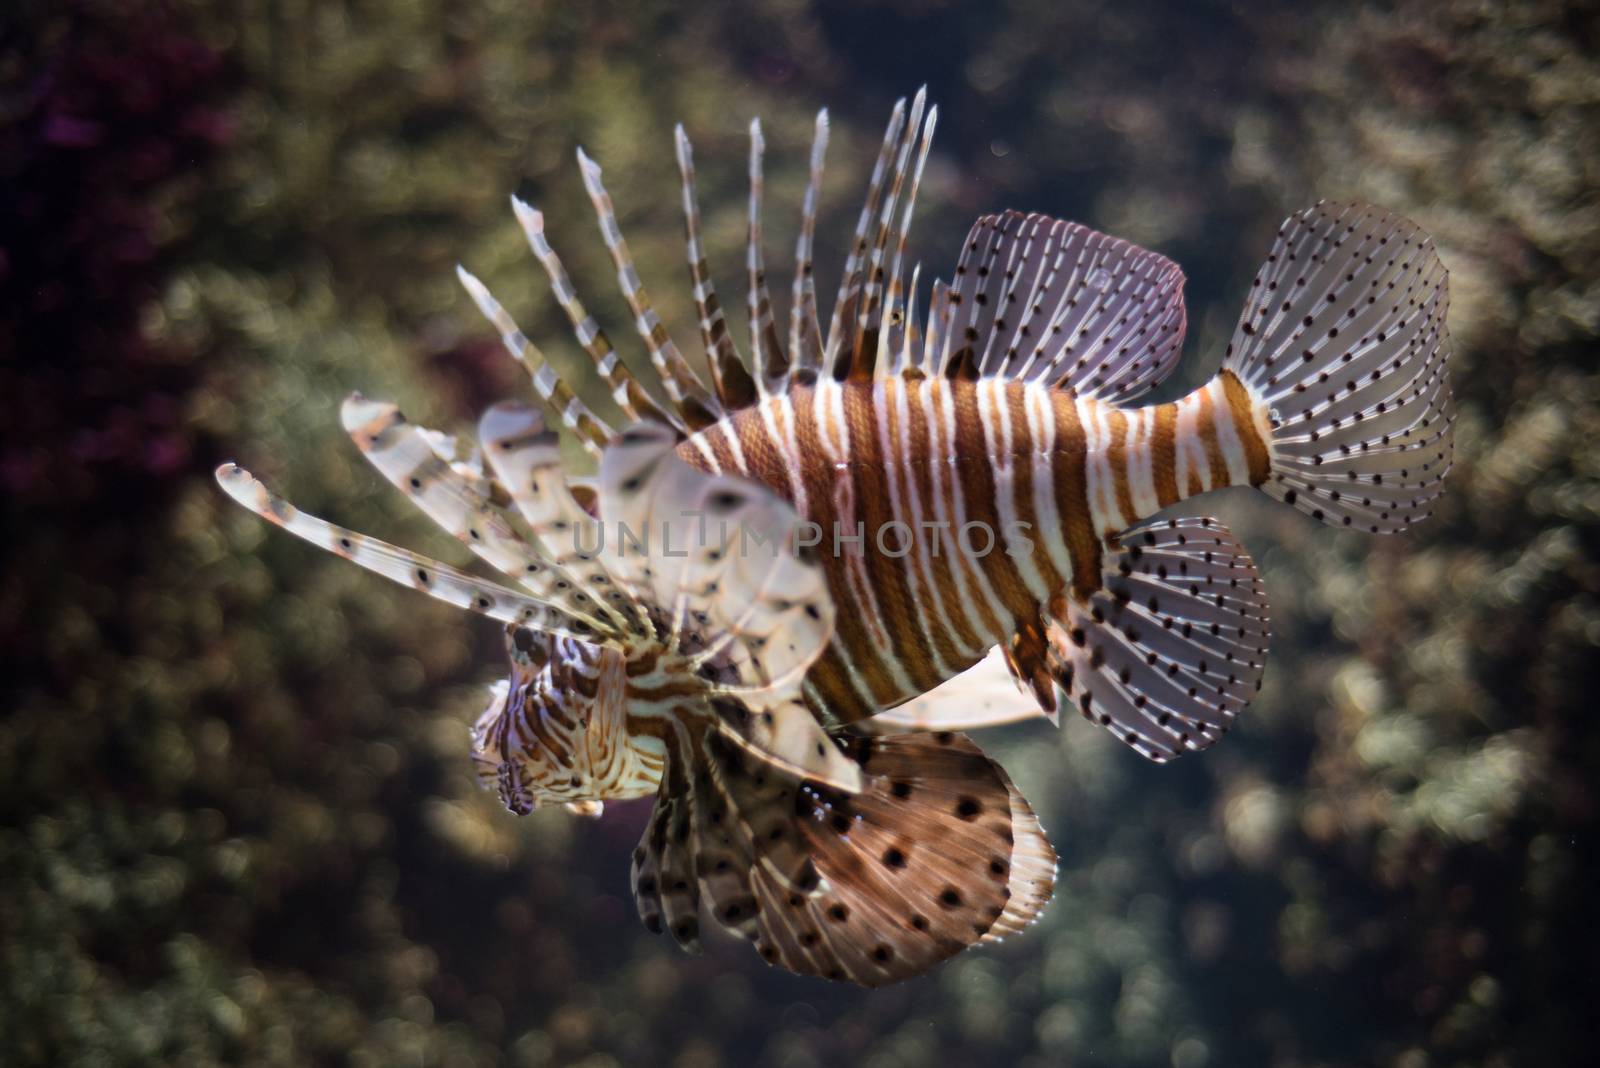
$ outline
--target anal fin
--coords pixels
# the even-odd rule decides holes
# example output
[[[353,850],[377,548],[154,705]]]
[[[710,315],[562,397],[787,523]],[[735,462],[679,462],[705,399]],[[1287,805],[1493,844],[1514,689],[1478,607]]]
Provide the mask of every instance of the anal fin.
[[[927,692],[853,725],[855,731],[868,734],[895,733],[911,731],[965,731],[1008,724],[1047,715],[1045,702],[1037,700],[1039,689],[1024,684],[1008,650],[998,645],[983,659],[968,669]],[[1037,676],[1048,698],[1053,681],[1043,667],[1041,655]]]

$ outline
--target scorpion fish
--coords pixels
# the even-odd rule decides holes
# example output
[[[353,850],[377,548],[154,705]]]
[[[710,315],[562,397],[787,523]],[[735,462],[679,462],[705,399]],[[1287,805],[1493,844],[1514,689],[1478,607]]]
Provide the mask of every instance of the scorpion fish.
[[[343,425],[381,474],[506,580],[488,580],[300,512],[233,463],[216,472],[223,489],[263,518],[383,576],[504,624],[511,667],[470,735],[476,771],[513,814],[556,803],[593,816],[606,800],[656,796],[630,876],[643,924],[698,949],[701,911],[789,971],[874,986],[917,975],[964,949],[1024,929],[1050,900],[1058,859],[1035,814],[1007,774],[964,731],[1069,708],[1157,763],[1215,744],[1258,690],[1268,645],[1268,603],[1251,556],[1219,519],[1163,515],[1177,503],[1230,486],[1249,486],[1331,525],[1394,534],[1425,517],[1452,461],[1446,273],[1428,237],[1409,221],[1373,206],[1322,203],[1288,217],[1255,278],[1216,375],[1170,403],[1139,404],[1177,365],[1185,334],[1184,273],[1164,256],[1071,222],[1010,211],[977,219],[948,281],[935,281],[919,314],[920,268],[908,268],[907,237],[938,114],[922,94],[893,108],[825,330],[812,274],[815,222],[829,128],[826,110],[816,118],[785,338],[767,282],[762,235],[764,141],[759,121],[750,124],[746,359],[717,298],[701,237],[691,145],[680,125],[675,141],[704,374],[674,344],[641,282],[596,164],[579,149],[581,175],[656,383],[632,372],[579,299],[535,209],[513,197],[514,215],[624,424],[617,431],[564,381],[481,282],[461,268],[462,282],[561,429],[524,402],[498,403],[481,417],[474,445],[410,423],[395,406],[351,395]],[[564,432],[597,458],[597,476],[571,474],[560,450]]]

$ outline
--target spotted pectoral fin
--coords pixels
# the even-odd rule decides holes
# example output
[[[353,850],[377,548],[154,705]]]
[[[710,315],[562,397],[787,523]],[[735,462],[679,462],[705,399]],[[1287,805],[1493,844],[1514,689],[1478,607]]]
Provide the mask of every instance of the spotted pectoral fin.
[[[604,525],[580,502],[565,468],[557,434],[546,427],[538,410],[517,402],[502,402],[487,409],[480,418],[478,432],[485,459],[528,527],[546,565],[540,574],[527,576],[524,581],[537,581],[567,592],[567,598],[603,618],[630,639],[648,635],[650,627],[642,608],[611,572]]]
[[[1268,608],[1261,580],[1246,550],[1219,520],[1208,518],[1160,520],[1131,529],[1118,538],[1121,548],[1108,555],[1102,587],[1084,600],[1064,596],[1047,622],[1048,668],[1066,702],[1156,763],[1214,744],[1258,691],[1269,635]]]
[[[907,731],[971,730],[1007,724],[1044,716],[1045,711],[1027,688],[1022,685],[1003,648],[996,646],[983,660],[933,689],[900,705],[854,724],[855,729],[867,733],[895,733]]]
[[[749,844],[749,899],[755,907],[754,924],[736,915],[766,961],[799,973],[876,986],[917,975],[981,940],[1021,929],[1046,905],[1054,888],[1054,853],[1022,797],[999,766],[961,734],[917,734],[856,741],[853,754],[867,780],[860,794],[846,796],[815,783],[794,782],[789,794],[769,799],[754,790],[728,790]],[[806,857],[819,881],[810,889],[790,875],[793,857]]]
[[[543,599],[560,605],[573,616],[585,619],[600,635],[622,637],[622,621],[586,592],[582,583],[542,546],[526,542],[492,499],[493,487],[475,450],[472,454],[456,457],[453,438],[410,422],[395,404],[367,399],[358,393],[348,396],[341,409],[342,423],[358,448],[381,473],[445,531],[468,547],[472,552]]]
[[[773,768],[714,731],[701,735],[692,772],[669,778],[634,860],[634,885],[641,916],[652,931],[669,930],[685,948],[697,949],[699,924],[692,906],[703,899],[714,921],[752,942],[767,962],[803,974],[877,986],[918,975],[970,945],[995,941],[1032,924],[1052,896],[1057,857],[1033,812],[1005,772],[963,735],[947,733],[852,739],[848,752],[866,779],[862,792],[850,796]],[[685,857],[693,859],[694,887],[682,878]]]
[[[593,642],[602,637],[587,620],[570,614],[565,608],[471,575],[386,542],[328,522],[302,511],[270,491],[258,479],[234,463],[220,465],[214,474],[219,484],[235,501],[270,522],[318,546],[397,583],[414,588],[451,605],[505,622]]]
[[[825,648],[834,630],[834,608],[822,566],[800,556],[796,543],[800,523],[792,506],[757,484],[734,478],[703,478],[695,508],[707,517],[712,534],[705,544],[691,548],[678,591],[688,626],[701,629],[704,645],[696,650],[695,663],[716,663],[733,676],[718,683],[717,692],[759,700],[768,695],[786,697],[796,693],[807,670]]]
[[[997,938],[1026,926],[1043,909],[1054,887],[1055,855],[1026,802],[1002,770],[963,735],[943,733],[853,740],[849,751],[865,777],[863,791],[851,796],[774,770],[715,735],[707,735],[706,756],[712,770],[696,792],[710,797],[706,820],[696,824],[695,846],[702,890],[718,922],[752,940],[765,960],[798,973],[876,986],[917,975],[972,944]]]

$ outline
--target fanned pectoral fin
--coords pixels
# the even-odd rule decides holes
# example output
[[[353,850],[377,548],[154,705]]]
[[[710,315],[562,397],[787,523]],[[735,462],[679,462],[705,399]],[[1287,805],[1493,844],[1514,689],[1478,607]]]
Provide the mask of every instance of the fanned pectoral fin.
[[[445,531],[502,573],[514,579],[540,599],[561,605],[569,614],[586,620],[602,636],[621,637],[624,622],[584,589],[586,577],[568,571],[546,546],[525,542],[490,496],[494,489],[476,452],[456,458],[454,438],[410,422],[396,405],[369,400],[358,393],[349,395],[341,409],[342,424],[362,453],[394,485]]]
[[[998,766],[962,735],[941,733],[863,740],[856,750],[870,784],[859,794],[846,798],[813,789],[796,815],[796,826],[825,886],[813,895],[796,895],[762,867],[752,880],[760,907],[758,950],[772,962],[795,971],[874,987],[918,975],[1003,926],[1002,933],[1030,923],[1049,899],[1054,885],[1054,855],[1035,823],[1013,819],[1013,803],[1027,807]],[[1034,862],[1042,851],[1051,858],[1045,871]],[[1019,847],[1028,859],[1018,870]]]
[[[692,842],[700,889],[718,923],[753,941],[764,960],[795,972],[876,986],[917,975],[972,944],[996,939],[1031,923],[1052,895],[1056,857],[1031,810],[1000,767],[962,735],[946,733],[852,740],[849,755],[864,776],[863,790],[851,796],[777,770],[711,733],[700,750],[707,770],[695,776]]]
[[[576,498],[564,466],[557,434],[547,428],[537,409],[515,402],[502,402],[487,409],[480,418],[479,435],[483,454],[550,565],[536,579],[570,591],[569,598],[593,612],[599,612],[621,632],[635,639],[651,632],[641,607],[612,573],[604,526]]]
[[[603,637],[586,619],[571,615],[562,607],[471,575],[386,542],[331,523],[304,512],[271,492],[249,472],[233,463],[221,465],[214,474],[219,484],[236,502],[270,522],[307,541],[401,585],[420,590],[437,600],[505,622],[593,642]]]
[[[799,682],[833,635],[834,610],[822,569],[797,552],[798,518],[793,507],[753,481],[702,473],[674,455],[676,437],[657,425],[640,424],[627,430],[606,452],[601,464],[600,511],[605,522],[616,530],[614,575],[654,608],[665,642],[703,682],[720,725],[735,742],[787,770],[851,791],[859,786],[855,769],[836,750],[799,697]]]
[[[1067,596],[1047,623],[1049,670],[1072,707],[1157,763],[1214,745],[1259,688],[1269,634],[1268,610],[1262,583],[1247,552],[1219,520],[1208,518],[1161,520],[1131,529],[1118,538],[1122,548],[1108,557],[1103,586],[1082,602]]]

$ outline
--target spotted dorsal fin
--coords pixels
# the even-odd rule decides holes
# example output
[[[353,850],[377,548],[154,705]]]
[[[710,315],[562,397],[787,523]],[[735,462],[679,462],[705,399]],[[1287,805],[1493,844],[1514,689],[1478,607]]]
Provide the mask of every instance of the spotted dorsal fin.
[[[825,341],[822,373],[839,380],[848,377],[850,369],[849,355],[854,351],[853,334],[864,289],[863,267],[867,259],[872,224],[875,219],[885,180],[905,126],[906,101],[902,97],[894,106],[869,182],[866,198],[851,241]]]
[[[747,303],[755,379],[764,393],[781,391],[791,365],[778,335],[772,300],[767,282],[763,246],[762,207],[765,185],[763,163],[765,144],[759,119],[753,119],[750,125],[749,185],[746,265],[748,278]]]
[[[978,219],[965,241],[949,294],[949,322],[931,359],[948,378],[976,375],[1038,382],[1104,400],[1125,404],[1151,390],[1176,366],[1184,335],[1183,273],[1167,258],[1075,223],[1010,211]]]
[[[786,348],[767,278],[763,246],[764,136],[759,120],[751,121],[746,264],[751,355],[748,367],[735,342],[712,279],[701,230],[692,148],[682,125],[675,129],[676,157],[680,172],[690,279],[712,384],[709,389],[674,343],[650,299],[621,230],[598,164],[578,150],[579,167],[620,287],[666,400],[632,373],[583,301],[547,237],[545,215],[513,196],[513,211],[581,345],[612,399],[629,419],[664,424],[684,435],[703,429],[729,413],[827,374],[842,380],[929,370],[930,358],[914,316],[916,277],[906,282],[908,234],[937,119],[937,108],[927,108],[925,88],[911,102],[897,101],[872,173],[826,333],[821,328],[813,269],[816,225],[829,127],[826,109],[817,114],[798,239]],[[477,278],[460,267],[460,279],[483,314],[498,330],[508,351],[525,366],[541,398],[592,453],[598,455],[614,432],[555,372],[501,304]],[[948,317],[949,308],[935,303],[929,314]]]
[[[925,116],[926,88],[917,93],[907,114],[904,99],[896,105],[873,174],[845,268],[829,334],[826,359],[828,373],[837,380],[869,380],[882,363],[879,354],[892,348],[884,330],[904,313],[898,302],[906,230],[910,224],[912,203],[928,153],[937,116],[937,108]],[[909,184],[910,197],[902,201],[919,137],[922,147],[915,154],[915,173]]]
[[[546,237],[543,213],[516,197],[512,197],[513,210],[530,248],[548,275],[554,296],[571,323],[577,340],[609,387],[613,401],[633,420],[648,419],[669,423],[681,429],[683,424],[650,394],[622,362],[605,332],[581,302],[565,268]]]
[[[900,242],[894,241],[895,259],[890,263],[891,238],[897,236],[896,214],[905,191],[913,148],[920,134],[923,143],[912,191],[920,185],[920,174],[937,120],[937,108],[930,114],[925,129],[923,121],[927,93],[924,88],[916,94],[894,160],[894,164],[874,227],[870,247],[862,265],[862,298],[856,310],[855,329],[849,343],[851,349],[847,377],[859,381],[871,380],[887,344],[886,327],[899,309],[887,298],[899,290],[899,278],[887,279],[888,269],[898,271],[900,264]],[[909,225],[909,212],[902,212],[902,217]]]
[[[904,199],[889,276],[880,346],[876,362],[876,374],[881,377],[898,376],[909,366],[911,353],[922,343],[916,319],[916,297],[920,276],[920,266],[913,268],[909,291],[905,287],[904,273],[911,221],[938,118],[937,106],[930,109],[923,131],[909,190]]]
[[[500,333],[504,347],[528,374],[539,396],[574,434],[587,450],[596,456],[614,434],[611,428],[592,411],[551,368],[541,352],[527,337],[511,316],[478,278],[462,267],[457,267],[458,278],[484,316]]]

